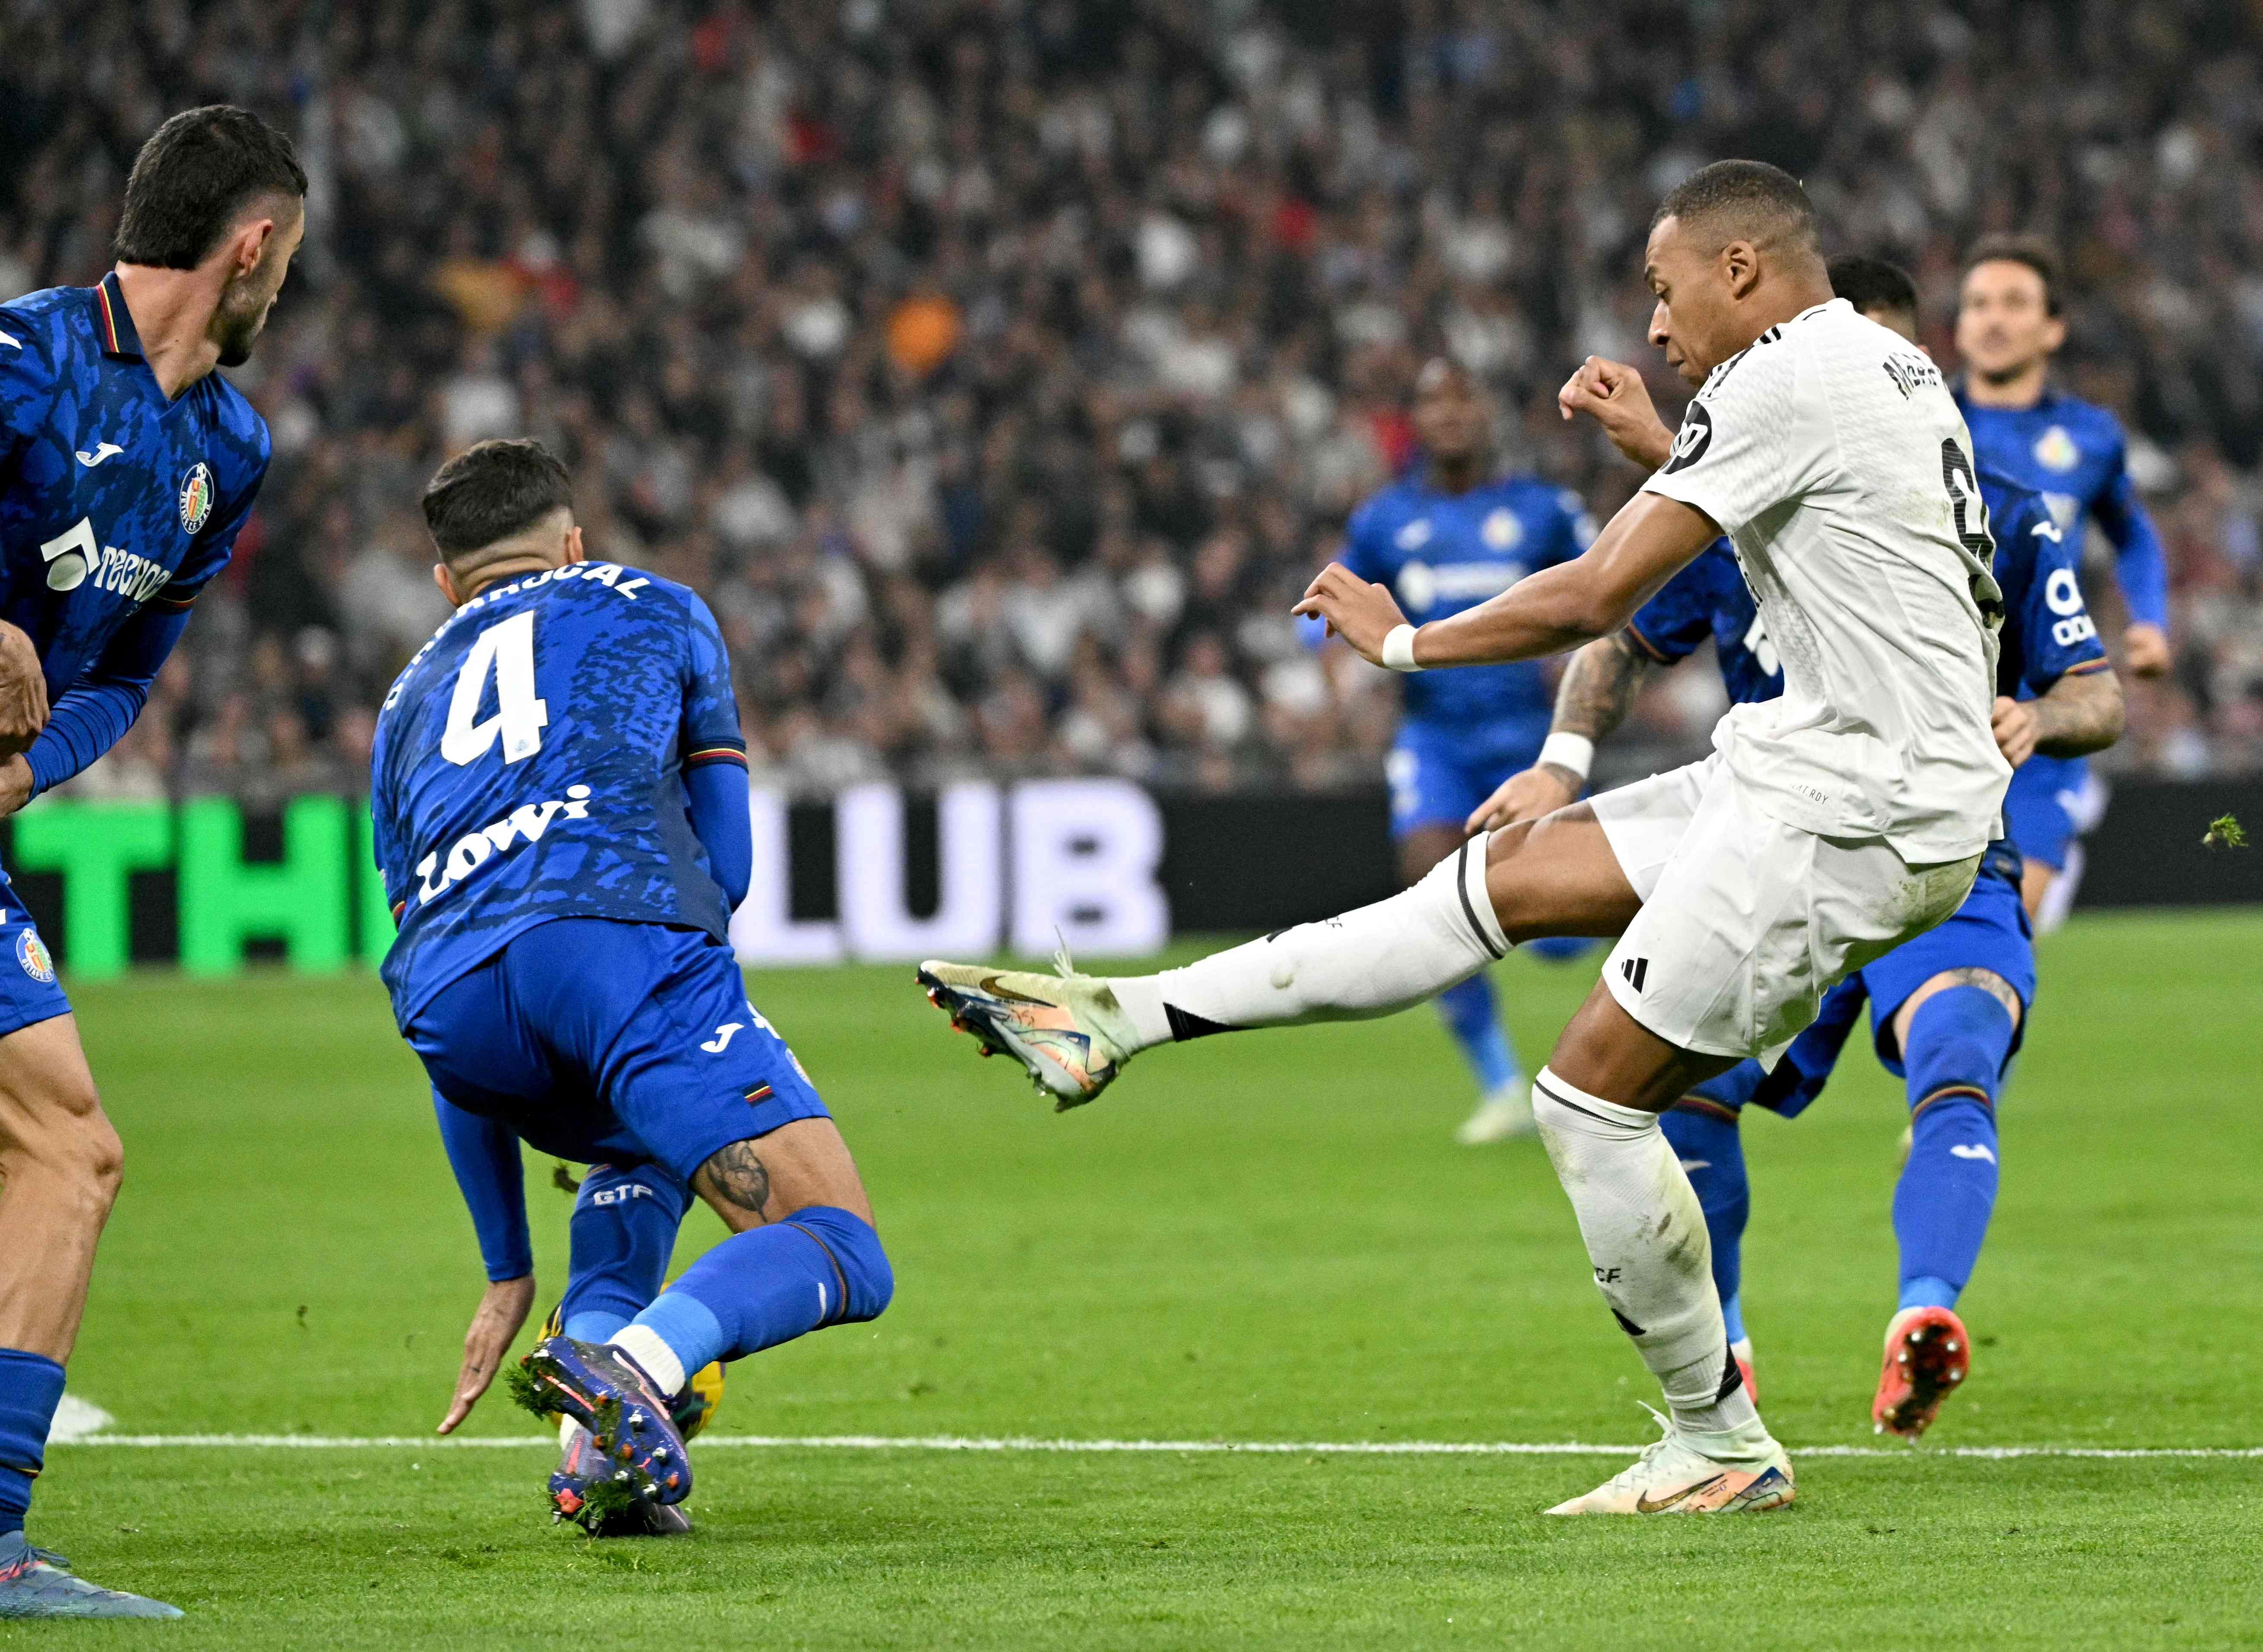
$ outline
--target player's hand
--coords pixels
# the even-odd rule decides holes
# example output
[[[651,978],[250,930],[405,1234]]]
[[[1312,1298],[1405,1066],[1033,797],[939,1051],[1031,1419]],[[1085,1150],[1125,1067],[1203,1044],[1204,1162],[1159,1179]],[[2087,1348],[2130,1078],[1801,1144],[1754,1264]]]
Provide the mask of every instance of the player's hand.
[[[1671,455],[1674,436],[1659,417],[1640,374],[1632,366],[1590,355],[1565,383],[1558,396],[1561,417],[1568,421],[1582,412],[1594,417],[1614,446],[1628,459],[1653,470],[1661,467]]]
[[[1993,734],[2002,755],[2014,769],[2020,767],[2034,754],[2038,736],[2037,719],[2031,702],[2024,702],[2000,696],[1994,702],[1992,721]]]
[[[26,757],[18,752],[0,764],[0,818],[4,818],[20,810],[32,798],[33,787],[33,775]]]
[[[451,1408],[436,1431],[449,1435],[466,1419],[489,1386],[528,1315],[535,1296],[536,1281],[531,1274],[488,1284],[466,1335],[464,1359]]]
[[[1292,611],[1296,615],[1322,617],[1331,634],[1341,635],[1355,651],[1371,663],[1380,664],[1383,641],[1395,627],[1407,621],[1386,587],[1362,580],[1339,563],[1331,562],[1312,583]]]
[[[44,670],[36,648],[22,628],[0,620],[0,756],[12,756],[26,749],[47,724],[49,709]]]
[[[2152,678],[2166,675],[2172,664],[2172,653],[2167,634],[2161,627],[2138,621],[2127,626],[2123,636],[2126,665],[2132,674],[2139,677]]]
[[[1536,819],[1577,801],[1580,784],[1569,770],[1551,763],[1538,764],[1509,777],[1468,818],[1464,828],[1466,836],[1493,830],[1523,821]]]

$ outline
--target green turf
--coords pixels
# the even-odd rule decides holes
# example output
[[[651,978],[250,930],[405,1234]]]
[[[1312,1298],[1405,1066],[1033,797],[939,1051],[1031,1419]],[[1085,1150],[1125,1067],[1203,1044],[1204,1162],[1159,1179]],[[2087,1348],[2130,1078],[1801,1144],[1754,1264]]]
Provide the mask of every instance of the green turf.
[[[643,1647],[1891,1645],[1918,1638],[2016,1646],[2263,1644],[2263,1460],[1806,1459],[1790,1513],[1743,1521],[1547,1522],[1535,1511],[1622,1466],[1596,1457],[1087,1456],[732,1449],[701,1455],[691,1540],[594,1545],[543,1524],[540,1451],[55,1448],[34,1529],[102,1581],[161,1592],[192,1610],[185,1624],[70,1632],[199,1646],[487,1646],[569,1632],[578,1643]],[[1097,1107],[1057,1118],[1001,1062],[978,1063],[895,969],[757,975],[756,999],[799,1050],[858,1153],[899,1276],[897,1303],[878,1324],[833,1330],[736,1367],[717,1432],[1285,1440],[1641,1441],[1651,1386],[1590,1286],[1568,1209],[1535,1147],[1454,1148],[1467,1084],[1430,1017],[1228,1039],[1153,1055]],[[76,994],[94,1069],[129,1146],[127,1189],[105,1243],[71,1386],[129,1431],[415,1435],[442,1414],[481,1274],[417,1078],[368,979],[198,983],[153,975]],[[2254,1446],[2263,1435],[2245,1404],[2263,1301],[2263,1235],[2254,1221],[2258,915],[2086,918],[2045,944],[2046,992],[2005,1114],[2005,1192],[1989,1253],[1964,1304],[1978,1344],[1974,1378],[1933,1435],[1940,1445]],[[1747,1127],[1757,1195],[1746,1289],[1770,1424],[1794,1446],[1871,1445],[1866,1406],[1894,1278],[1887,1207],[1902,1117],[1895,1086],[1861,1053],[1808,1118]],[[1522,1048],[1535,1061],[1594,974],[1514,960],[1499,972]],[[545,1295],[560,1285],[567,1199],[529,1163]],[[527,1433],[498,1391],[471,1427]]]

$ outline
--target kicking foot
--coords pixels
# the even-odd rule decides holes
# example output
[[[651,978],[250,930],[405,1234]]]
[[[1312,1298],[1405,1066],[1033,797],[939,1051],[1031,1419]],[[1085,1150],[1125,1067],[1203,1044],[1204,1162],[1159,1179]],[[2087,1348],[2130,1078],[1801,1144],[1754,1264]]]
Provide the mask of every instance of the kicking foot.
[[[539,1415],[563,1412],[588,1428],[599,1454],[631,1472],[634,1494],[656,1504],[680,1503],[691,1489],[691,1470],[683,1438],[673,1420],[669,1402],[649,1376],[619,1349],[560,1336],[541,1339],[521,1362],[522,1380],[513,1385],[518,1402]]]
[[[127,1592],[101,1588],[72,1574],[64,1556],[30,1546],[20,1531],[0,1537],[0,1620],[42,1618],[98,1618],[179,1619],[184,1614],[171,1605]]]
[[[1969,1373],[1970,1338],[1957,1314],[1944,1307],[1904,1308],[1892,1318],[1887,1330],[1881,1374],[1872,1409],[1874,1431],[1915,1440],[1932,1424],[1943,1401],[1961,1386]]]
[[[686,1444],[711,1424],[723,1397],[726,1381],[723,1363],[716,1360],[692,1374],[670,1404],[671,1417]],[[537,1342],[563,1334],[564,1319],[562,1301],[553,1308],[537,1334]],[[558,1412],[547,1409],[539,1414],[555,1421]]]
[[[554,1521],[577,1523],[593,1538],[686,1535],[693,1529],[690,1521],[679,1507],[654,1503],[636,1494],[633,1473],[600,1453],[590,1432],[577,1423],[568,1423],[560,1467],[549,1476],[548,1491]]]
[[[1753,1344],[1749,1337],[1731,1342],[1730,1351],[1739,1370],[1747,1395],[1757,1407],[1759,1397]]]
[[[1475,1110],[1455,1131],[1455,1141],[1464,1145],[1485,1145],[1534,1134],[1536,1128],[1532,1114],[1529,1081],[1520,1079],[1486,1093]]]
[[[1064,970],[1055,976],[929,960],[920,965],[915,976],[932,1004],[950,1015],[953,1027],[976,1037],[985,1055],[1008,1054],[1021,1063],[1038,1089],[1054,1097],[1058,1112],[1090,1103],[1115,1079],[1138,1044],[1128,1017],[1104,981]]]
[[[1756,1512],[1789,1506],[1796,1496],[1789,1456],[1756,1418],[1732,1435],[1706,1436],[1703,1450],[1693,1438],[1662,1419],[1666,1431],[1630,1467],[1594,1490],[1547,1510],[1551,1515]]]

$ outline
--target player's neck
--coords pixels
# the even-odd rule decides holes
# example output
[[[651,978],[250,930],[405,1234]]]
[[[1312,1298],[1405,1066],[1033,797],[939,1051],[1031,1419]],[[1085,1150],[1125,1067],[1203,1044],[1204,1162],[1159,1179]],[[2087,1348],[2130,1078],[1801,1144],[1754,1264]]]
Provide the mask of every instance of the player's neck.
[[[1432,458],[1428,467],[1429,483],[1435,491],[1450,495],[1460,495],[1470,491],[1484,482],[1486,467],[1486,455],[1479,453],[1453,459]]]
[[[198,270],[179,270],[120,263],[114,269],[146,361],[169,402],[212,372],[218,363],[220,345],[207,335],[219,301],[207,275]]]
[[[2041,358],[2007,376],[1994,379],[1976,371],[1966,373],[1964,391],[1969,401],[1978,407],[2022,411],[2037,405],[2045,393],[2048,373],[2047,360]]]
[[[531,552],[524,555],[511,557],[481,567],[462,592],[466,605],[485,591],[508,581],[552,569],[563,565],[541,552]]]

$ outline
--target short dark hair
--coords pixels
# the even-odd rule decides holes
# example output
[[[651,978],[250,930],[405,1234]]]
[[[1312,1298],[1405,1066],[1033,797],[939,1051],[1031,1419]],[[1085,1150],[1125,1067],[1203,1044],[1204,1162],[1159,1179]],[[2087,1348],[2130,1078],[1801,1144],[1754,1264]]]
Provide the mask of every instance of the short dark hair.
[[[427,525],[444,560],[454,564],[473,559],[486,547],[524,533],[553,511],[572,507],[571,482],[565,466],[537,440],[522,438],[482,440],[444,464],[429,482],[421,500]]]
[[[1721,244],[1740,237],[1760,244],[1780,239],[1793,239],[1820,251],[1813,206],[1799,181],[1780,168],[1758,161],[1723,160],[1701,168],[1668,192],[1652,216],[1651,228],[1673,216],[1689,228],[1708,221],[1723,231]]]
[[[1861,255],[1846,255],[1829,261],[1828,276],[1835,296],[1847,301],[1858,312],[1884,309],[1916,317],[1920,307],[1915,281],[1905,269],[1884,259]]]
[[[247,110],[222,104],[183,112],[166,120],[141,147],[128,179],[113,251],[122,263],[177,269],[194,269],[217,246],[247,206],[265,196],[305,197],[308,183],[288,137]]]
[[[2063,306],[2059,283],[2058,259],[2049,243],[2039,236],[2020,234],[1997,234],[1984,237],[1970,248],[1963,262],[1963,273],[1968,275],[1979,264],[2001,261],[2022,264],[2033,271],[2042,281],[2047,313],[2054,316],[2061,314]]]

